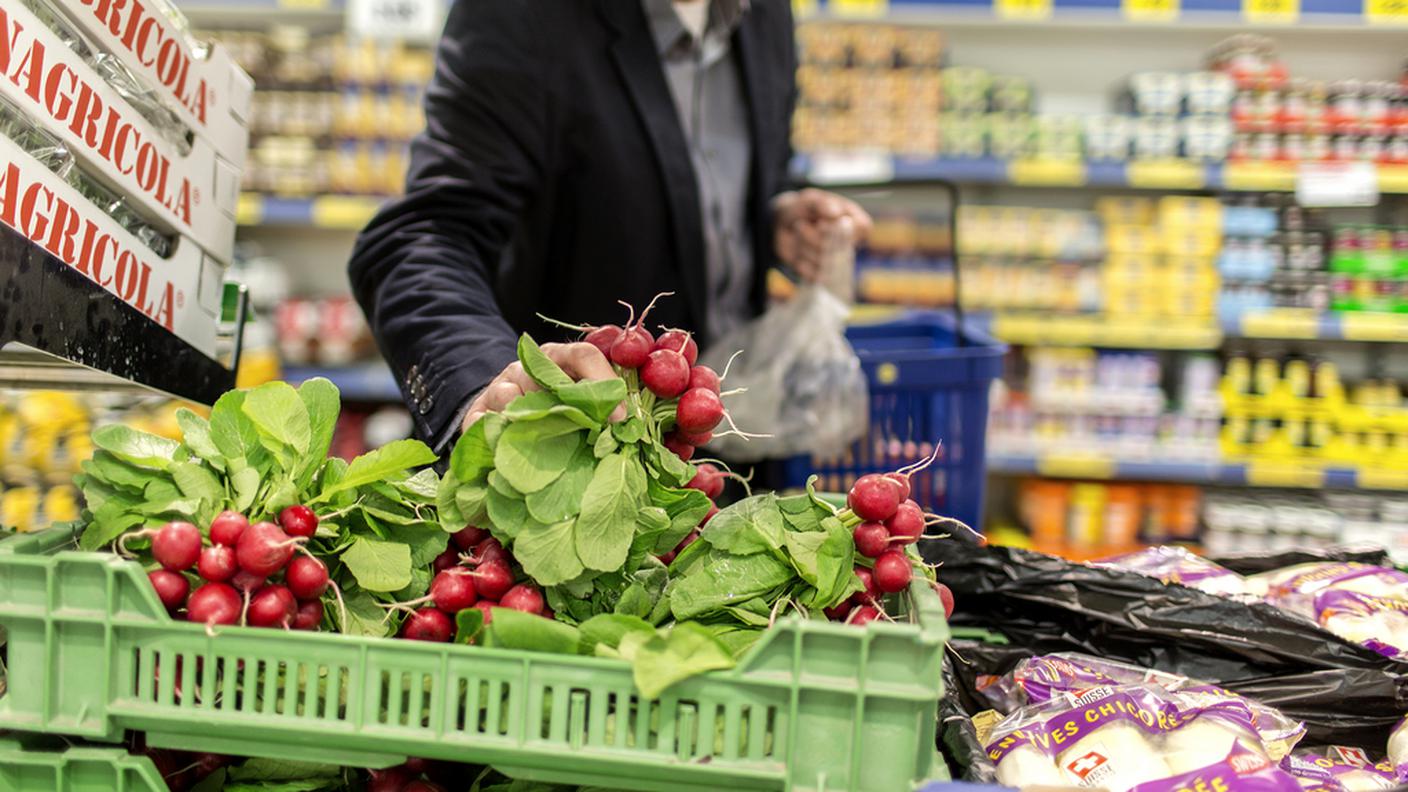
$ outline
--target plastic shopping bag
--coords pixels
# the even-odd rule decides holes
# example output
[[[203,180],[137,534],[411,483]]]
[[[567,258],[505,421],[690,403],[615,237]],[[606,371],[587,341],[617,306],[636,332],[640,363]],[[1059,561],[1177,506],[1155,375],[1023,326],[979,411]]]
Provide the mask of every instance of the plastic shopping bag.
[[[858,358],[844,335],[848,306],[830,293],[816,285],[801,285],[792,300],[773,306],[760,318],[728,334],[707,352],[703,362],[722,374],[727,368],[724,402],[734,423],[743,430],[768,436],[748,438],[724,433],[709,444],[709,451],[732,461],[749,462],[807,454],[838,456],[863,435],[868,425],[867,383]]]

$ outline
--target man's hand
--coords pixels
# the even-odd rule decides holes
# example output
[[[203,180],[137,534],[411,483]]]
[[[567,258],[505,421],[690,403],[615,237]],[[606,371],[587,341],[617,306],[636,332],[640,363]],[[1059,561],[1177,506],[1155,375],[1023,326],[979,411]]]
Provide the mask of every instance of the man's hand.
[[[489,412],[498,412],[506,408],[513,400],[527,392],[541,389],[523,369],[521,362],[515,361],[503,370],[471,403],[462,423],[463,431]],[[594,380],[615,378],[617,374],[600,350],[591,343],[579,342],[575,343],[547,343],[540,346],[543,353],[552,360],[573,380]],[[625,418],[625,405],[618,405],[611,417],[612,422]]]
[[[780,259],[789,266],[805,281],[814,282],[821,277],[827,236],[843,218],[850,218],[857,241],[865,239],[871,231],[872,220],[868,213],[854,202],[840,195],[816,189],[808,188],[798,191],[782,193],[773,200],[774,217],[775,250]]]

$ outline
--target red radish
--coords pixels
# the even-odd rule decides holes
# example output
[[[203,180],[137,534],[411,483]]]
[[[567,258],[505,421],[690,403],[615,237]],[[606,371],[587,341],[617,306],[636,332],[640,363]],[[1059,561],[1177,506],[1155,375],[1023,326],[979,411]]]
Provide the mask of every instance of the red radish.
[[[852,610],[846,619],[846,623],[857,626],[863,626],[880,618],[881,614],[880,610],[873,605],[861,605]]]
[[[664,565],[668,567],[676,559],[677,553],[673,550],[671,550],[658,556],[657,559]]]
[[[925,518],[923,510],[912,500],[905,500],[897,509],[894,515],[884,523],[896,544],[911,544],[917,541],[923,534],[925,527]]]
[[[869,558],[876,558],[887,551],[889,545],[890,535],[884,524],[876,522],[861,522],[853,531],[853,539],[857,552]]]
[[[952,617],[955,605],[954,597],[952,591],[944,583],[935,583],[934,588],[940,599],[943,606],[946,618]]]
[[[435,572],[440,572],[457,566],[459,562],[459,554],[455,547],[448,548],[434,559],[432,567]]]
[[[542,594],[536,587],[530,584],[519,584],[507,591],[500,600],[499,606],[536,615],[541,615],[545,604]]]
[[[249,525],[247,518],[243,515],[230,510],[226,510],[216,517],[210,525],[210,540],[214,543],[233,547],[237,542],[240,536]]]
[[[298,613],[298,604],[296,599],[286,586],[271,585],[258,590],[252,597],[247,613],[247,621],[249,625],[257,627],[290,627]]]
[[[285,573],[285,584],[293,595],[300,600],[317,599],[326,591],[329,585],[329,574],[326,566],[319,560],[310,556],[300,555],[290,562]]]
[[[437,783],[423,779],[411,782],[402,789],[402,792],[446,792],[446,788]]]
[[[164,569],[158,569],[149,573],[149,579],[159,598],[169,612],[175,612],[185,603],[190,591],[190,584],[187,578],[180,573]]]
[[[712,500],[716,499],[722,494],[726,476],[717,466],[707,462],[697,465],[695,475],[685,486],[689,489],[695,489],[703,493]]]
[[[166,524],[156,532],[151,541],[152,556],[165,568],[172,571],[183,571],[195,565],[201,553],[201,534],[197,527],[189,522],[175,521]]]
[[[894,482],[900,487],[900,500],[902,501],[910,498],[912,492],[910,475],[906,473],[894,472],[884,474],[884,477]]]
[[[845,600],[832,607],[824,609],[823,612],[831,621],[844,621],[854,606],[849,600]]]
[[[406,639],[436,642],[448,642],[453,635],[454,627],[450,617],[435,608],[423,608],[412,613],[406,620],[402,628],[401,637]]]
[[[702,365],[696,365],[691,368],[690,377],[688,388],[693,389],[702,388],[711,391],[717,394],[721,392],[721,381],[719,376],[712,368]]]
[[[857,566],[854,571],[862,585],[861,591],[853,595],[852,600],[857,604],[866,604],[874,601],[880,597],[881,593],[874,583],[873,575],[871,570],[861,566]]]
[[[263,586],[268,576],[260,575],[256,575],[242,570],[238,572],[229,580],[229,584],[241,592],[251,592]]]
[[[467,526],[452,535],[451,539],[460,550],[467,550],[482,542],[490,536],[488,531],[474,526]]]
[[[680,440],[677,434],[672,432],[666,434],[661,441],[663,445],[683,461],[689,461],[693,456],[695,449],[693,446]]]
[[[197,623],[231,625],[238,623],[242,609],[242,601],[238,592],[228,584],[220,583],[206,583],[195,590],[187,602],[187,617],[189,621]]]
[[[514,586],[513,574],[505,561],[488,561],[480,564],[475,572],[471,575],[474,580],[474,587],[479,597],[497,602],[508,591]]]
[[[319,518],[309,507],[302,505],[293,505],[282,510],[279,515],[278,522],[288,535],[298,537],[312,537],[316,531],[319,523]]]
[[[477,601],[477,593],[475,583],[471,573],[466,570],[446,570],[435,575],[429,590],[429,595],[436,608],[448,614],[453,614],[471,606]]]
[[[639,369],[646,363],[654,346],[654,340],[650,333],[642,327],[635,326],[624,330],[618,338],[611,344],[609,356],[611,362],[624,368],[633,369]]]
[[[697,361],[698,353],[698,346],[689,333],[681,330],[667,330],[658,339],[655,346],[656,350],[671,350],[679,353],[683,356],[690,367],[694,366]]]
[[[912,566],[909,560],[902,551],[892,550],[883,554],[876,559],[873,572],[873,578],[875,585],[882,593],[896,593],[905,589],[909,584],[912,578]]]
[[[398,766],[386,769],[370,771],[370,780],[366,788],[368,792],[403,792],[414,776],[411,772],[402,766]]]
[[[236,546],[237,560],[242,570],[255,575],[268,576],[281,569],[288,563],[294,552],[294,543],[279,526],[268,522],[261,522],[251,526],[243,532]]]
[[[708,524],[716,514],[720,511],[717,505],[711,503],[710,509],[701,520],[700,525],[703,526]]]
[[[609,359],[612,345],[619,338],[623,331],[620,326],[612,325],[604,325],[594,329],[587,333],[583,340],[595,346]]]
[[[474,549],[473,557],[476,564],[500,563],[507,564],[509,559],[508,554],[497,539],[490,537],[478,543]]]
[[[480,610],[483,615],[483,624],[487,625],[491,622],[492,616],[492,609],[499,606],[498,602],[485,599],[481,599],[475,603],[474,607]]]
[[[712,432],[706,432],[694,434],[676,431],[673,434],[681,440],[697,448],[707,445],[712,439]]]
[[[409,757],[401,766],[413,775],[419,775],[427,773],[431,768],[431,760],[417,757]]]
[[[236,575],[239,570],[234,548],[221,544],[215,544],[203,549],[197,564],[197,572],[204,580],[212,582],[227,582]]]
[[[317,630],[322,621],[324,610],[321,601],[316,599],[299,602],[296,615],[292,625],[294,629],[303,630]]]
[[[676,556],[697,541],[700,535],[700,531],[696,528],[686,535],[676,546],[672,551]]]
[[[848,507],[864,520],[881,521],[889,519],[896,511],[900,502],[900,488],[895,482],[880,474],[867,474],[859,478],[850,489],[847,500]]]
[[[689,433],[711,432],[724,417],[724,408],[718,393],[702,388],[695,388],[685,392],[680,398],[676,408],[676,422],[680,430]]]
[[[685,356],[675,351],[657,348],[647,359],[640,372],[640,380],[642,384],[661,399],[670,399],[680,395],[687,389],[690,377],[690,365]]]

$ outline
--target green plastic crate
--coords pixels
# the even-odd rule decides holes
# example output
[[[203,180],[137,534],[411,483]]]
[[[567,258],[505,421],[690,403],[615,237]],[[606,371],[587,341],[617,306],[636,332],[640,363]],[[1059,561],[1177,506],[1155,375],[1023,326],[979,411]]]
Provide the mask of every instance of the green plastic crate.
[[[0,736],[0,790],[7,792],[167,792],[167,787],[151,760],[146,757],[132,755],[119,748],[80,747],[64,748],[42,748],[24,745],[17,739]]]
[[[938,597],[920,582],[910,589],[904,624],[873,624],[864,629],[804,619],[782,619],[733,669],[686,679],[652,702],[638,698],[627,663],[609,659],[228,626],[210,637],[203,626],[169,619],[139,565],[108,554],[73,551],[73,533],[55,529],[0,540],[0,627],[8,631],[9,685],[0,702],[0,727],[116,742],[126,729],[143,731],[152,746],[381,768],[413,756],[488,764],[515,778],[644,790],[906,790],[948,774],[935,749],[937,702],[942,692],[941,658],[948,631]]]

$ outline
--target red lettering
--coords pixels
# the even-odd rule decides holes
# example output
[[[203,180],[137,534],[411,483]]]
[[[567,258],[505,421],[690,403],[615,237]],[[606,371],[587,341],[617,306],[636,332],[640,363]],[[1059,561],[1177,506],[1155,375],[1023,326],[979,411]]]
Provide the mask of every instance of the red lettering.
[[[140,188],[150,194],[155,186],[158,174],[160,156],[156,151],[154,146],[149,141],[142,141],[139,145],[137,156],[136,174]]]
[[[163,287],[160,302],[154,311],[147,312],[152,319],[169,331],[174,332],[173,322],[174,306],[174,286],[168,282]]]
[[[35,41],[31,46],[22,60],[19,68],[11,78],[12,82],[25,89],[26,93],[37,103],[41,100],[41,91],[44,71],[45,49],[42,43]]]
[[[73,105],[72,91],[78,84],[78,78],[75,72],[65,64],[57,63],[51,69],[45,84],[45,102],[52,118],[61,123],[66,120]],[[61,92],[62,84],[67,77],[67,90]]]
[[[139,0],[132,0],[131,13],[128,18],[125,32],[122,39],[122,44],[130,51],[135,51],[134,41],[134,37],[138,30],[139,25],[145,13],[144,8]],[[126,1],[124,0],[119,0],[119,5]]]
[[[101,234],[95,246],[95,254],[92,264],[92,276],[93,280],[106,288],[113,282],[111,277],[104,278],[103,271],[106,263],[107,249],[111,248],[115,256],[119,249],[116,241],[109,234]]]
[[[151,267],[146,262],[142,262],[140,270],[140,276],[135,303],[144,312],[149,315],[153,312],[147,304],[147,294],[151,271]]]
[[[129,124],[122,124],[116,131],[116,145],[111,160],[122,174],[129,175],[133,172],[133,166],[125,164],[129,147],[127,142],[137,136],[133,127]],[[140,141],[134,141],[133,145],[139,145]]]
[[[86,84],[82,84],[79,88],[76,110],[70,121],[70,130],[76,135],[82,138],[87,146],[91,149],[96,149],[99,143],[98,130],[98,123],[104,111],[104,102]]]
[[[46,247],[67,264],[71,265],[75,264],[75,254],[74,235],[79,231],[80,219],[76,211],[65,201],[59,201],[55,211],[50,234]]]
[[[158,34],[157,38],[159,43],[163,40],[164,30],[158,27],[158,21],[154,18],[148,18],[142,22],[136,40],[136,44],[133,50],[138,59],[144,66],[151,67],[157,60],[155,56],[150,57],[146,56],[147,45],[154,27]]]
[[[109,108],[105,122],[100,154],[109,161],[113,161],[113,148],[117,141],[117,134],[121,128],[117,108]]]
[[[162,40],[157,58],[157,75],[162,84],[174,89],[181,75],[185,58],[178,41],[173,38]]]
[[[193,97],[194,103],[194,111],[201,124],[206,123],[207,103],[207,86],[205,80],[201,79],[196,86],[196,91]],[[182,84],[184,85],[188,70],[183,70],[182,77]],[[189,60],[186,65],[189,66]]]
[[[95,239],[98,233],[96,225],[90,220],[85,218],[83,241],[76,268],[83,274],[91,278],[90,264],[94,249]]]
[[[41,184],[35,183],[27,187],[20,205],[21,230],[31,239],[36,241],[41,240],[48,228],[48,217],[42,212],[43,206],[40,205],[41,195],[44,206],[51,205],[53,200],[53,193]]]
[[[116,37],[121,35],[121,9],[125,7],[127,0],[100,0],[97,13],[99,20],[106,23],[112,35]]]
[[[139,275],[136,271],[138,262],[134,254],[129,250],[122,250],[118,256],[117,263],[116,281],[114,285],[115,293],[125,301],[130,303],[135,293]]]
[[[8,14],[4,9],[0,7],[0,27],[4,28],[6,35],[0,37],[0,72],[8,74],[12,55],[22,29],[18,23],[11,23]]]
[[[189,180],[182,179],[181,186],[177,196],[177,202],[174,210],[188,226],[191,222],[192,189]]]
[[[0,220],[10,226],[18,229],[16,218],[16,212],[18,201],[18,193],[20,176],[18,166],[14,163],[9,163],[0,177]]]

